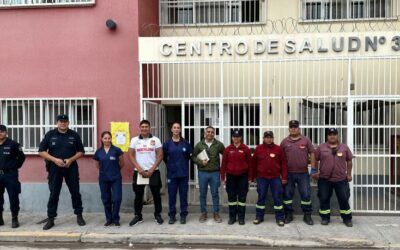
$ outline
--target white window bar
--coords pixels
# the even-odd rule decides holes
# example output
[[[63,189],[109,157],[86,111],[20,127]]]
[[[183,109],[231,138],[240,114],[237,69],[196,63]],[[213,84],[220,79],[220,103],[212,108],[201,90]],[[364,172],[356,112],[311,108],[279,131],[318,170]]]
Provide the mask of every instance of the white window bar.
[[[21,144],[25,153],[32,154],[37,153],[38,147],[40,142],[43,138],[45,133],[54,128],[56,123],[56,115],[63,113],[69,115],[70,121],[70,128],[76,130],[80,135],[87,153],[94,153],[97,145],[96,140],[96,98],[90,98],[56,99],[52,98],[46,99],[40,98],[24,99],[0,99],[0,123],[6,125],[9,131],[9,137]]]
[[[218,24],[216,25],[247,23],[259,23],[263,21],[263,12],[262,8],[265,8],[265,1],[259,0],[160,0],[160,25],[199,25]]]
[[[304,21],[318,21],[341,20],[368,19],[387,19],[396,18],[400,13],[400,6],[399,1],[395,0],[299,0],[300,18]]]

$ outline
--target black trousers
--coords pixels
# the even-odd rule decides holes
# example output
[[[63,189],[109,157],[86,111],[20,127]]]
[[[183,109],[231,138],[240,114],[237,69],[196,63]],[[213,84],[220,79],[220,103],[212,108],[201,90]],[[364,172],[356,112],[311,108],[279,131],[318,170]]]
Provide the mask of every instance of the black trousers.
[[[11,171],[0,175],[0,211],[3,212],[4,198],[4,193],[6,188],[9,197],[10,207],[11,213],[12,211],[13,216],[18,216],[18,215],[20,208],[19,195],[21,192],[21,183],[19,182],[18,175],[18,170],[14,170],[16,171]]]
[[[153,198],[155,210],[154,211],[154,215],[160,215],[162,211],[162,207],[161,196],[160,191],[162,186],[161,181],[160,174],[159,170],[155,170],[150,178],[149,185]],[[133,185],[132,183],[134,193],[135,193],[134,205],[135,213],[136,216],[142,217],[143,201],[144,192],[146,185],[138,185],[136,184],[137,176],[138,172],[136,170],[133,177]]]
[[[239,175],[232,175],[228,173],[226,177],[226,190],[228,195],[229,209],[229,217],[235,220],[237,215],[239,219],[244,219],[245,217],[246,203],[246,199],[248,191],[248,174],[246,173]]]
[[[346,180],[335,182],[328,181],[327,179],[318,179],[318,195],[320,202],[320,208],[319,212],[322,219],[326,219],[330,220],[330,216],[331,212],[330,207],[330,201],[334,189],[336,194],[340,209],[340,215],[344,221],[349,221],[352,219],[352,215],[349,203],[348,201],[350,197],[350,190],[348,181]]]
[[[64,179],[71,195],[72,204],[74,211],[75,215],[81,215],[83,211],[82,201],[80,191],[79,182],[79,178],[78,165],[75,164],[70,166],[69,168],[61,168],[53,165],[49,168],[48,179],[48,183],[50,191],[50,196],[48,202],[47,209],[47,213],[49,218],[53,218],[57,216],[57,212],[59,197],[61,191],[63,180]]]

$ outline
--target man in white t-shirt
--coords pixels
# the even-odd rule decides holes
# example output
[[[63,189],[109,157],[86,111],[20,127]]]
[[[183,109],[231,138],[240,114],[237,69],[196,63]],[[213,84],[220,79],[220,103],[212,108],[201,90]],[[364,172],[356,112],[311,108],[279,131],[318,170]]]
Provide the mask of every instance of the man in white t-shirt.
[[[154,213],[156,224],[162,224],[163,220],[161,216],[162,207],[160,190],[162,185],[158,167],[163,158],[163,153],[162,146],[160,139],[150,134],[150,122],[146,120],[142,120],[140,123],[140,135],[131,139],[129,153],[129,158],[134,167],[133,184],[133,190],[135,194],[134,206],[135,210],[135,216],[129,224],[131,226],[139,224],[143,222],[142,210],[143,206],[143,200],[145,185],[141,185],[137,184],[137,177],[140,175],[145,178],[149,178],[149,184],[153,197],[155,209]]]

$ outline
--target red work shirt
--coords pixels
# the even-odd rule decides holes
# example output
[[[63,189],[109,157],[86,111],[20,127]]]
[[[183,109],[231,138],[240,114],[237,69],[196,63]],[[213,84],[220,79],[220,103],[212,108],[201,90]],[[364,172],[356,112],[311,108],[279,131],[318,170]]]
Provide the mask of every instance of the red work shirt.
[[[292,140],[289,136],[284,139],[281,143],[281,147],[284,151],[288,167],[288,172],[295,173],[303,173],[308,172],[308,168],[309,154],[314,153],[314,147],[311,142],[310,139],[302,135],[298,140]]]
[[[336,148],[336,153],[337,154],[333,155],[331,147],[328,143],[322,143],[317,149],[315,153],[316,155],[316,160],[320,162],[320,178],[323,178],[333,182],[342,181],[347,179],[347,161],[352,160],[353,156],[351,151],[346,144],[338,144]]]
[[[258,177],[269,179],[272,179],[280,176],[282,180],[287,180],[287,166],[285,157],[284,152],[281,147],[275,144],[269,144],[271,145],[263,144],[259,144],[256,148],[252,158],[252,170],[253,168],[252,180]]]
[[[221,167],[220,172],[222,181],[225,181],[225,177],[226,173],[234,175],[240,175],[245,173],[249,173],[249,179],[251,170],[250,166],[251,158],[251,153],[249,148],[246,144],[241,144],[237,147],[231,144],[224,150]]]

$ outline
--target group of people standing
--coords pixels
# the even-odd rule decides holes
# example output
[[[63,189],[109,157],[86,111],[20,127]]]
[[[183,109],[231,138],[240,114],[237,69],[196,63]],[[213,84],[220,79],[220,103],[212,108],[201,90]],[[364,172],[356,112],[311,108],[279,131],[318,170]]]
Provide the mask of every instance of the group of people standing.
[[[289,134],[278,146],[274,142],[274,134],[271,130],[264,133],[263,143],[257,146],[253,155],[248,146],[243,143],[241,130],[233,129],[231,137],[231,144],[225,148],[224,144],[215,138],[215,128],[208,126],[204,131],[204,138],[193,147],[181,135],[181,125],[177,122],[173,123],[171,129],[171,137],[163,143],[155,136],[150,133],[151,123],[145,119],[139,123],[140,134],[131,140],[128,153],[130,162],[134,169],[132,185],[135,194],[134,205],[135,215],[128,225],[133,226],[143,222],[142,208],[145,186],[149,185],[154,201],[154,218],[157,224],[163,224],[161,193],[162,182],[159,166],[162,161],[166,163],[169,200],[169,224],[174,224],[177,220],[176,200],[179,192],[180,204],[180,223],[185,225],[188,212],[188,192],[190,160],[197,165],[198,173],[200,212],[199,222],[208,221],[207,202],[208,187],[210,187],[212,199],[213,220],[218,223],[223,222],[220,215],[219,190],[221,182],[226,185],[229,205],[229,217],[228,224],[233,225],[236,221],[241,225],[245,225],[246,199],[250,182],[256,182],[258,197],[254,225],[263,222],[268,188],[271,188],[277,226],[283,226],[293,220],[293,195],[297,186],[301,199],[301,207],[304,213],[304,222],[313,226],[310,181],[310,177],[318,181],[318,195],[320,202],[319,213],[322,219],[321,224],[326,225],[330,223],[330,199],[334,189],[339,202],[341,216],[346,226],[352,226],[351,210],[348,202],[350,194],[349,183],[352,179],[352,153],[346,145],[339,142],[336,128],[328,129],[327,141],[315,149],[308,138],[300,134],[299,122],[295,120],[289,121]],[[39,147],[39,155],[45,159],[50,193],[47,208],[47,218],[42,229],[47,230],[54,226],[61,187],[64,179],[71,194],[72,203],[79,227],[86,224],[82,214],[83,208],[79,185],[79,174],[77,160],[84,155],[84,147],[78,134],[69,128],[69,120],[67,115],[57,115],[57,127],[46,134]],[[125,166],[122,150],[112,144],[112,134],[105,130],[101,135],[101,146],[95,153],[93,157],[99,170],[99,183],[106,220],[104,226],[120,226],[119,212],[122,199],[122,181],[121,168]],[[18,170],[23,164],[25,157],[18,144],[7,137],[7,128],[0,124],[0,207],[2,213],[4,204],[3,195],[6,188],[9,195],[12,218],[12,227],[18,227],[19,195],[21,188],[18,178]],[[0,213],[0,226],[5,224]],[[311,174],[307,168],[311,163]]]

